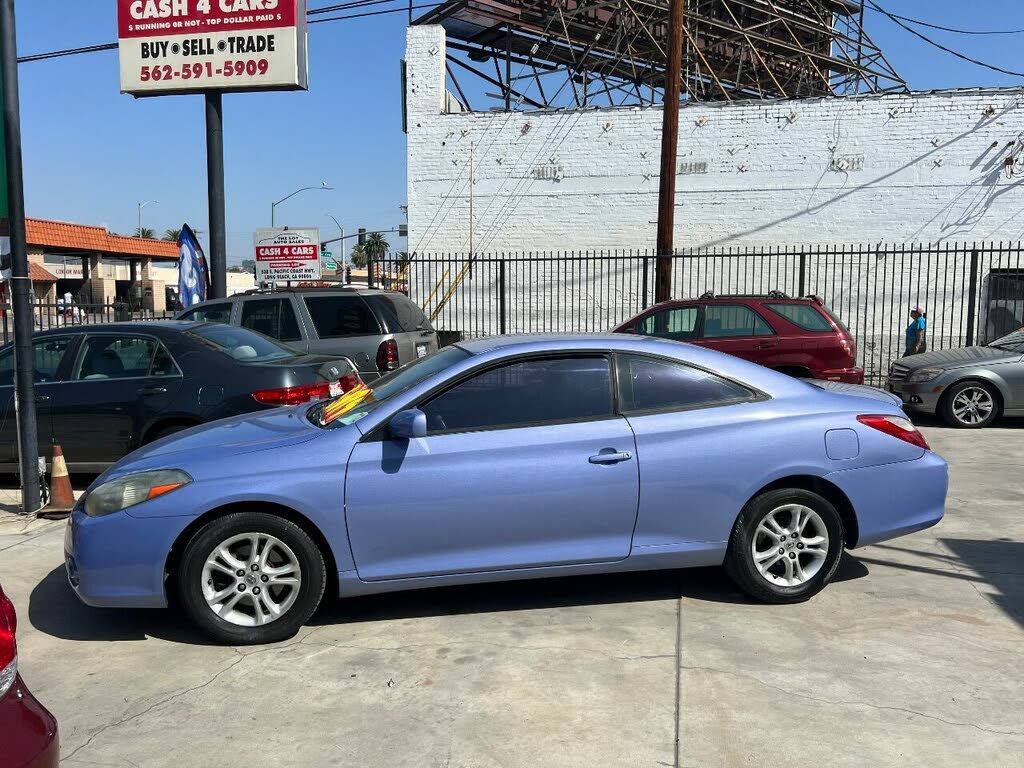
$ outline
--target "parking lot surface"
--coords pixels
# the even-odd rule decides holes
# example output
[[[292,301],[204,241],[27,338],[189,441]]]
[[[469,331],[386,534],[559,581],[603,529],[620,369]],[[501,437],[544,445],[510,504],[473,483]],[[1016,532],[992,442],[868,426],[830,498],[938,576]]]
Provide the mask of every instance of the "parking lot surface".
[[[807,603],[786,607],[751,604],[717,568],[440,589],[341,601],[331,599],[295,639],[274,646],[239,649],[211,646],[175,612],[98,610],[81,606],[66,584],[62,562],[63,522],[29,521],[0,510],[0,578],[20,613],[19,654],[23,678],[59,720],[65,766],[343,765],[348,766],[659,766],[866,765],[991,766],[1024,765],[1024,696],[1020,661],[1024,638],[1024,467],[1021,424],[977,432],[925,428],[931,446],[951,463],[947,517],[934,529],[846,554],[834,584]]]

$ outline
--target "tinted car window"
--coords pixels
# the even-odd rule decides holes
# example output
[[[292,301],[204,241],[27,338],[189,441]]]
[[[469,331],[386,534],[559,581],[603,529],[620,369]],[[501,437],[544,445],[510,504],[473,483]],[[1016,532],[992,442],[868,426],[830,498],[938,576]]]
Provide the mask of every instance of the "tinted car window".
[[[33,352],[34,378],[36,383],[44,383],[56,380],[59,367],[64,356],[72,341],[70,337],[52,337],[33,341]],[[15,363],[13,348],[6,351],[0,358],[0,386],[13,386],[15,373]]]
[[[450,389],[421,407],[426,414],[429,432],[477,430],[501,427],[511,427],[607,417],[613,414],[610,369],[606,357],[589,358],[543,359],[519,362],[488,370]]]
[[[255,331],[264,335],[284,341],[294,341],[302,339],[296,317],[290,299],[262,299],[260,300],[249,300],[243,303],[241,322],[241,326]]]
[[[335,296],[308,296],[303,298],[318,335],[321,339],[380,334],[382,329],[366,302],[358,296],[350,295],[339,295]]]
[[[377,306],[386,324],[392,333],[432,330],[431,324],[420,308],[406,297],[396,294],[390,295],[367,296],[366,301]]]
[[[636,356],[619,356],[619,379],[621,404],[623,411],[679,410],[732,403],[749,399],[754,395],[745,387],[705,371],[678,363]]]
[[[705,309],[703,332],[703,338],[719,338],[773,335],[773,331],[763,319],[748,307],[741,305],[707,305]]]
[[[154,377],[167,376],[175,376],[180,375],[180,371],[168,352],[162,344],[158,344],[152,362],[149,375]]]
[[[259,362],[295,356],[296,351],[250,330],[229,325],[209,324],[190,330],[188,334],[202,343],[235,359],[244,362]]]
[[[693,339],[696,335],[696,327],[698,311],[697,307],[678,307],[655,312],[642,320],[637,326],[637,332],[642,335],[678,340]]]
[[[187,312],[180,317],[181,320],[188,320],[192,321],[228,323],[230,319],[232,305],[228,302],[219,304],[207,305],[193,309]]]
[[[79,354],[77,368],[74,378],[78,380],[93,380],[135,378],[143,378],[149,375],[158,344],[153,339],[125,336],[91,336],[86,339]]]
[[[833,331],[831,324],[814,308],[805,304],[764,304],[767,308],[803,329],[812,332],[829,332]]]

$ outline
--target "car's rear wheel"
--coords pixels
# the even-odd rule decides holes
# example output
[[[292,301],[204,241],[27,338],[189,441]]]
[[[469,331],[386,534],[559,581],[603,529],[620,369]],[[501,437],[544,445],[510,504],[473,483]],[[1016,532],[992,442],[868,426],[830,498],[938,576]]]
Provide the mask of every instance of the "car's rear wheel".
[[[725,563],[726,570],[738,586],[751,597],[770,603],[792,603],[806,600],[821,590],[831,579],[839,563],[844,547],[844,532],[841,517],[833,505],[821,495],[802,489],[778,489],[761,494],[748,503],[736,521],[731,537]]]
[[[960,428],[977,429],[989,426],[999,417],[999,407],[997,395],[989,385],[975,381],[966,381],[954,385],[947,390],[942,402],[942,414],[946,422],[954,427]]]
[[[201,631],[217,641],[235,645],[259,644],[279,641],[294,635],[316,610],[326,587],[326,570],[322,554],[308,534],[289,520],[267,513],[248,512],[230,514],[211,522],[197,532],[185,549],[178,573],[178,591],[185,612]]]

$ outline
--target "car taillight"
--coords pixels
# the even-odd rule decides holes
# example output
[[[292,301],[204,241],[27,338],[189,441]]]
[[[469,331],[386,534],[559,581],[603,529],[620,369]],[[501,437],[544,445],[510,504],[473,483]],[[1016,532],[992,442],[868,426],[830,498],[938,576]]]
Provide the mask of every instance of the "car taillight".
[[[9,689],[17,674],[17,652],[15,636],[17,622],[13,604],[0,589],[0,697]]]
[[[326,382],[315,384],[264,390],[253,392],[252,396],[257,402],[274,405],[297,405],[316,400],[331,398],[330,384]]]
[[[859,415],[856,420],[865,425],[908,443],[930,451],[930,447],[925,438],[917,429],[909,419],[903,417],[888,415]]]
[[[397,342],[393,339],[383,341],[379,346],[376,357],[376,364],[379,371],[384,372],[394,370],[399,367],[398,352],[398,347]]]

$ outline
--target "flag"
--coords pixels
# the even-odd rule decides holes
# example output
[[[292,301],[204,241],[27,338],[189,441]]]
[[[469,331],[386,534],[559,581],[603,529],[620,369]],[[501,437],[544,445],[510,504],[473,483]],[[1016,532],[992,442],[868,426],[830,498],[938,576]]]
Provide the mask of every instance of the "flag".
[[[179,236],[179,292],[181,305],[185,308],[206,300],[208,291],[209,275],[206,259],[201,246],[194,233],[188,225],[184,223]]]

